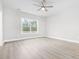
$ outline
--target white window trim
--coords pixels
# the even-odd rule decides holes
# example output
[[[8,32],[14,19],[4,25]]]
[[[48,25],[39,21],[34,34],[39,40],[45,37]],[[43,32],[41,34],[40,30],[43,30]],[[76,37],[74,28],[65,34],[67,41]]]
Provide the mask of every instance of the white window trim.
[[[20,25],[21,31],[20,29],[22,35],[23,34],[38,34],[39,30],[39,20],[33,20],[37,22],[37,31],[31,31],[23,32],[22,29],[22,22],[20,20],[20,23],[21,27]],[[33,21],[31,18],[30,21]],[[22,21],[22,18],[21,19]],[[31,26],[30,25],[30,27],[31,27]]]

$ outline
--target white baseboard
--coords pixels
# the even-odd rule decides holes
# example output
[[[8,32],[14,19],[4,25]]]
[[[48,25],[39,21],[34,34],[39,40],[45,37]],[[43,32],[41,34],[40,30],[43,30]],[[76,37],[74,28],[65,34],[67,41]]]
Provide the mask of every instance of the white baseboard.
[[[27,37],[15,39],[8,40],[4,40],[4,41],[0,43],[0,46],[4,46],[2,45],[6,42],[11,42],[20,40],[24,40],[37,38],[43,38],[44,36],[40,36],[38,37],[31,37],[27,38]],[[47,36],[47,39],[48,38],[61,40],[69,42],[78,43],[79,43],[79,41],[67,39],[54,36]],[[46,38],[46,37],[45,37],[45,38]]]
[[[42,38],[42,36],[38,36],[40,37],[26,37],[22,38],[12,39],[2,41],[5,43],[6,42],[11,42],[21,40],[33,39],[36,38]]]
[[[67,39],[54,36],[48,36],[48,38],[57,39],[69,42],[75,43],[79,43],[79,41]]]

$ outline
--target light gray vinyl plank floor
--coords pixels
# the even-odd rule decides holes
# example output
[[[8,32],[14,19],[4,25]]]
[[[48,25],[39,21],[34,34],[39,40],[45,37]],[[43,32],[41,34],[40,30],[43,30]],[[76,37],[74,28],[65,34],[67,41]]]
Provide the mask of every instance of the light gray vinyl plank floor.
[[[0,55],[0,59],[79,59],[79,44],[67,42],[55,39],[43,38],[37,38],[35,39],[26,40],[13,42],[7,43],[6,42],[4,46],[0,48],[0,53],[1,51]]]

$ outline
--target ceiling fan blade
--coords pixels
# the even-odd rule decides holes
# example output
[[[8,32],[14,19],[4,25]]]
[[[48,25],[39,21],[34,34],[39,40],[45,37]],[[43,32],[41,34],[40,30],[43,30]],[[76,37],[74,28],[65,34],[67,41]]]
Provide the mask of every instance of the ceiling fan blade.
[[[56,2],[49,1],[45,1],[49,4],[50,3],[51,4]]]
[[[46,0],[43,0],[43,3],[46,3]]]
[[[46,7],[45,9],[46,13],[48,11]]]
[[[46,1],[45,3],[46,5],[50,5],[51,3],[51,5],[55,3],[56,2]]]
[[[39,11],[43,8],[38,8],[40,9],[36,9]]]
[[[52,8],[54,6],[44,6],[47,8]]]
[[[45,3],[41,2],[42,6],[44,6],[44,4]]]
[[[46,13],[48,11],[46,7],[45,9]]]
[[[41,1],[39,0],[33,0],[33,2],[35,2],[40,5],[41,5]]]
[[[37,4],[33,4],[34,6],[41,7],[41,6]]]

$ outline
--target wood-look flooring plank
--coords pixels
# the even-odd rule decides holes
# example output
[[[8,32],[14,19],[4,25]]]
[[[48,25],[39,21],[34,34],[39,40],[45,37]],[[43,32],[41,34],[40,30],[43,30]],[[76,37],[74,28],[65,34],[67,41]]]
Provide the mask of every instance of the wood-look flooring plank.
[[[0,55],[0,59],[79,59],[79,44],[67,42],[55,39],[43,38],[37,38],[35,39],[26,40],[13,42],[8,43],[4,43],[6,44],[2,47],[0,47],[0,53],[1,51]]]

